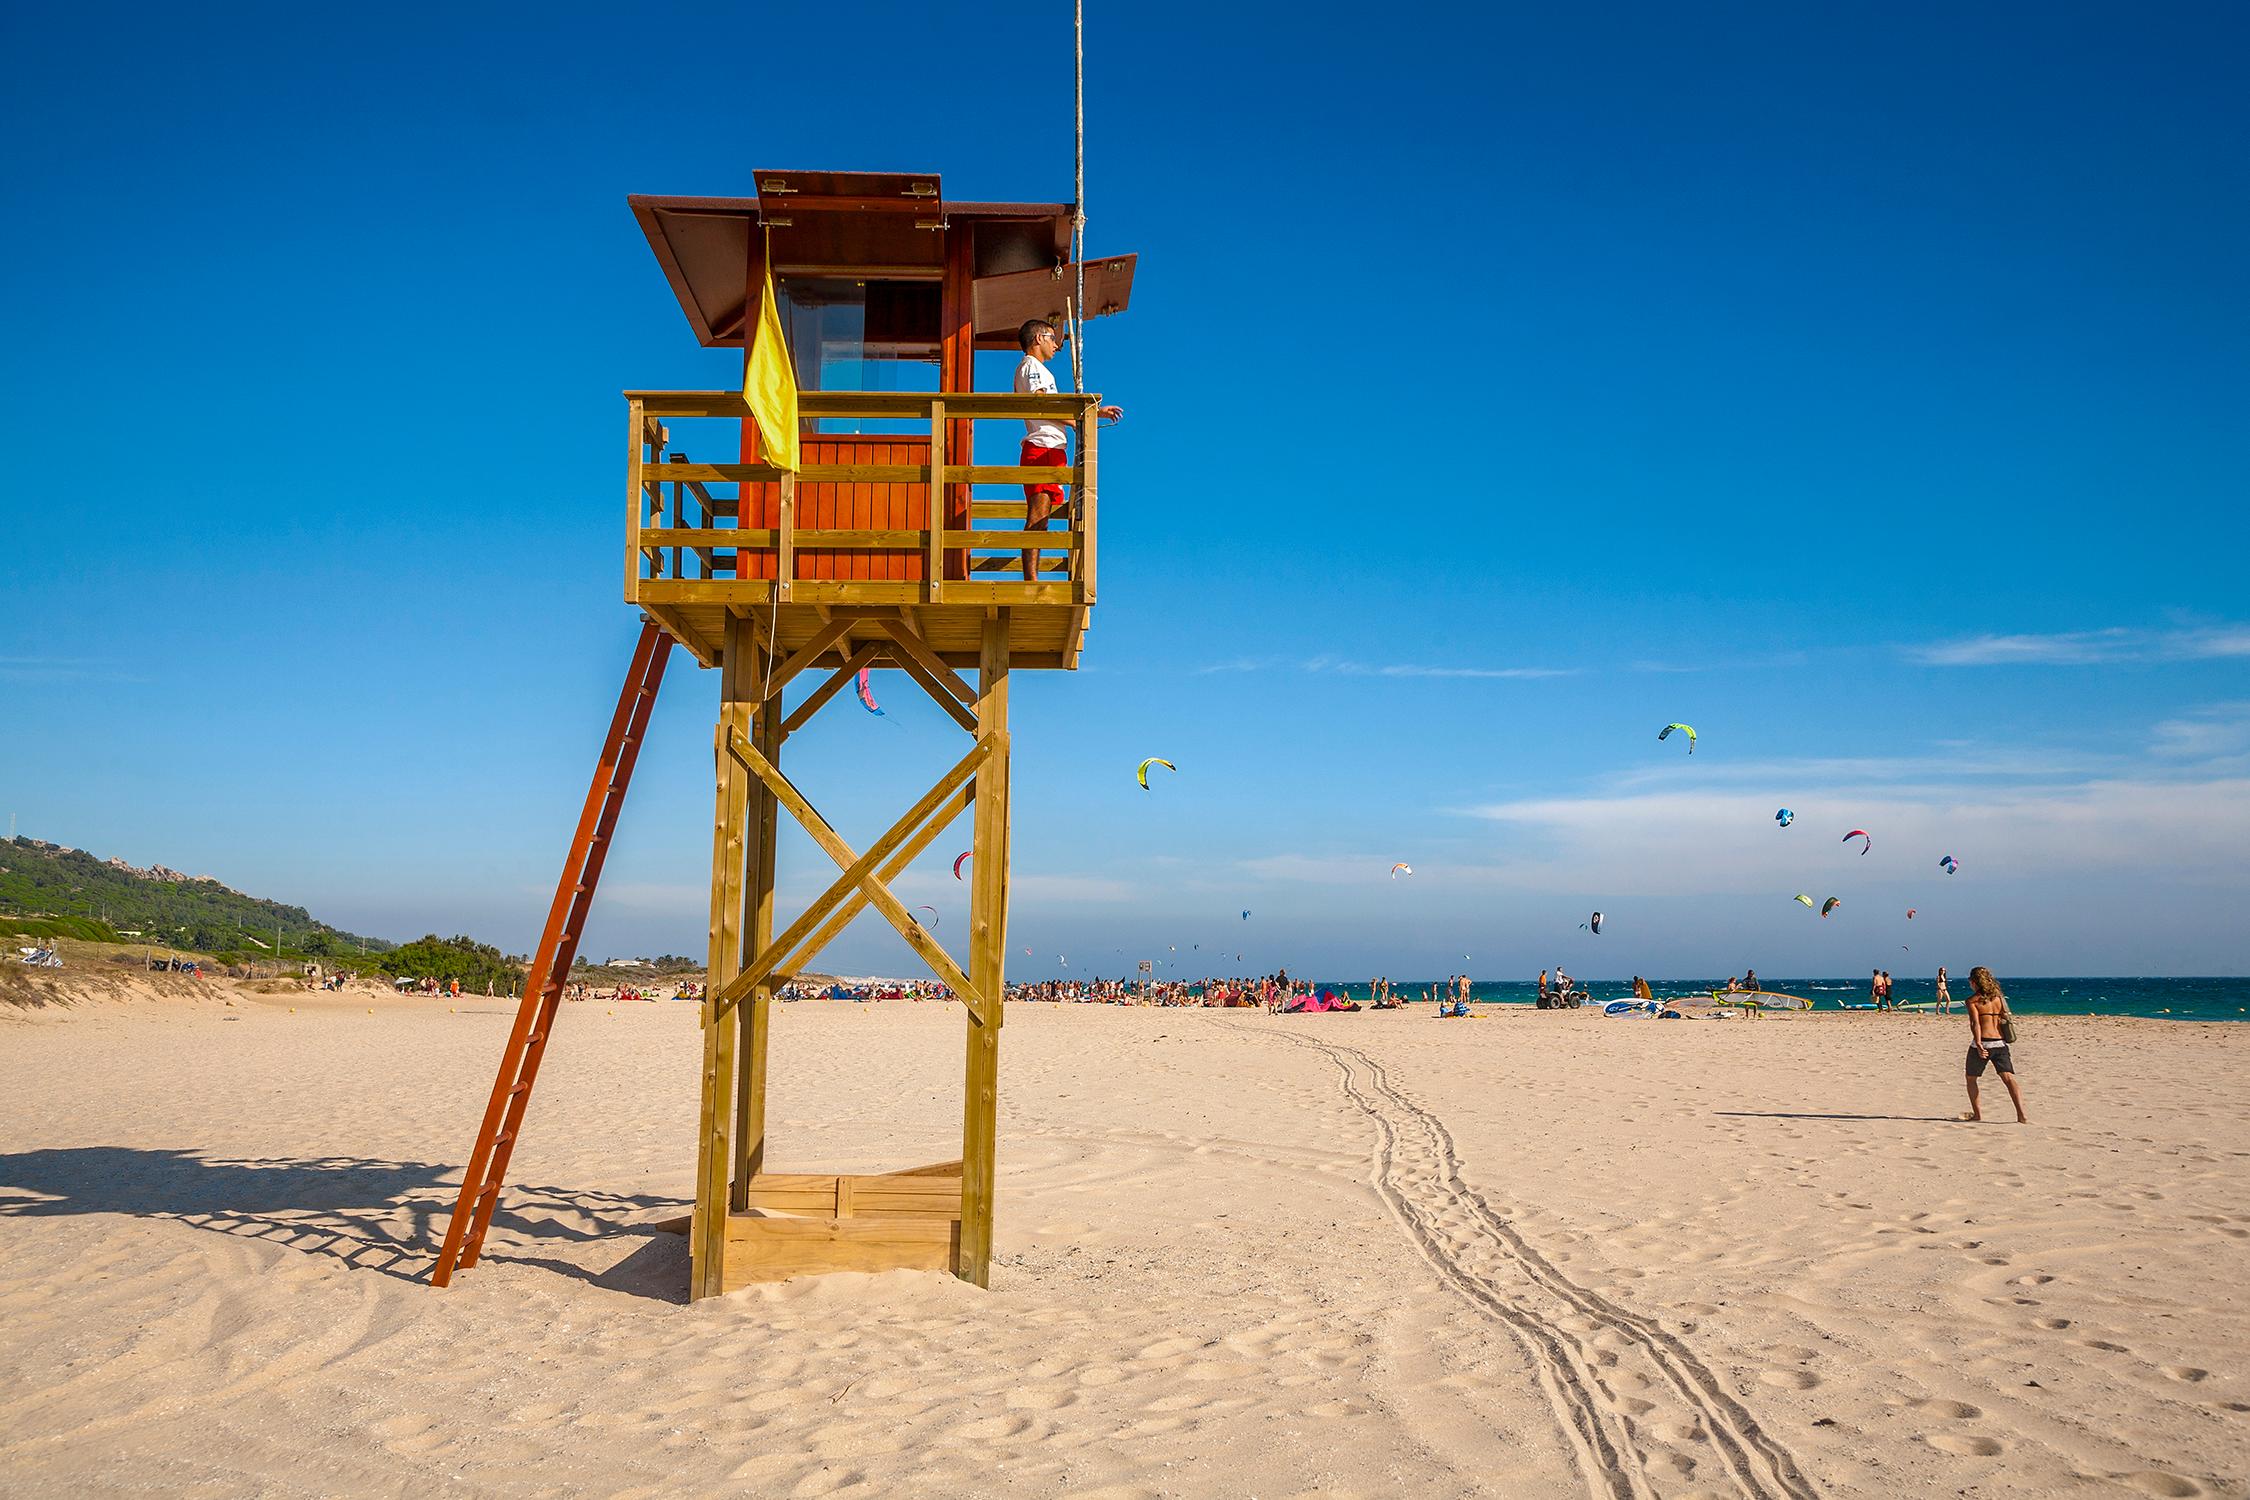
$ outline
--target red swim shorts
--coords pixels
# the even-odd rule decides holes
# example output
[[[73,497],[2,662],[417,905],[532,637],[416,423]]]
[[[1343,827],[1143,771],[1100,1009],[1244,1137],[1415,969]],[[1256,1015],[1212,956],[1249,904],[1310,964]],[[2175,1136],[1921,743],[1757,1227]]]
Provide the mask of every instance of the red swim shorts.
[[[1037,445],[1026,439],[1020,447],[1019,466],[1047,466],[1068,469],[1070,465],[1066,447]],[[1061,506],[1063,499],[1063,487],[1059,484],[1025,484],[1024,489],[1027,503],[1036,504],[1044,493],[1053,506]]]

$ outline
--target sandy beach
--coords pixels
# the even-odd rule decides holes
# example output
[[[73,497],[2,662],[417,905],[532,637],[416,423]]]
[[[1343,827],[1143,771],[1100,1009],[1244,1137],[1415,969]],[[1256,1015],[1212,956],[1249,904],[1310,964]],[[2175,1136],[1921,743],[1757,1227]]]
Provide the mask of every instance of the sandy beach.
[[[506,1003],[272,994],[136,982],[107,997],[0,1018],[0,1491],[11,1495],[194,1494],[1381,1496],[2241,1495],[2250,1476],[2250,1122],[2242,1087],[2250,1030],[2224,1025],[2033,1019],[2019,1047],[2033,1125],[1960,1125],[1960,1020],[1836,1015],[1676,1025],[1524,1011],[1440,1025],[1424,1011],[1273,1018],[1247,1012],[1015,1005],[1003,1034],[998,1249],[991,1292],[918,1272],[799,1280],[686,1305],[684,1241],[647,1226],[684,1211],[691,1193],[698,1031],[691,1005],[567,1006],[483,1264],[442,1294],[423,1285],[510,1017]],[[958,1142],[961,1013],[941,1004],[802,1002],[779,1012],[770,1126],[777,1170],[866,1170],[944,1159]]]

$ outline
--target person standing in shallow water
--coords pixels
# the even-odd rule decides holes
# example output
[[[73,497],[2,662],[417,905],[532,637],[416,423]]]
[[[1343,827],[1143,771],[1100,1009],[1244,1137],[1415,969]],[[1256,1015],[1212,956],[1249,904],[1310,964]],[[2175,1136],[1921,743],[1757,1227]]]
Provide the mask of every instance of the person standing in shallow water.
[[[1987,966],[1972,967],[1970,977],[1972,992],[1966,1003],[1973,1035],[1966,1059],[1966,1086],[1970,1109],[1956,1118],[1962,1121],[1982,1121],[1978,1081],[1988,1065],[1995,1067],[2015,1107],[2017,1123],[2029,1123],[2013,1066],[2011,1036],[2013,1026],[2005,995]]]

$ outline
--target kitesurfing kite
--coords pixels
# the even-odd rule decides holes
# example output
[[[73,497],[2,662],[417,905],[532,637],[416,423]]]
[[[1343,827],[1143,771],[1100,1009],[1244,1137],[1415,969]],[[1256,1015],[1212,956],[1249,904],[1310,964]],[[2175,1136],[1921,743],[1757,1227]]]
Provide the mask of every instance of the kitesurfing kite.
[[[932,918],[931,926],[939,925],[941,918],[939,912],[934,906],[920,905],[915,910],[931,912]]]
[[[872,714],[884,717],[884,712],[878,705],[872,696],[869,669],[862,668],[858,673],[856,680],[856,693],[864,708]]]
[[[1939,865],[1949,876],[1957,873],[1958,864],[1954,857],[1948,855],[1941,858]]]
[[[1390,877],[1395,880],[1401,873],[1410,875],[1414,872],[1409,865],[1404,863],[1394,863],[1390,871]]]
[[[1913,919],[1916,914],[1916,908],[1908,908],[1906,912],[1906,918],[1909,920]]]
[[[1860,837],[1865,841],[1861,853],[1863,858],[1871,849],[1871,836],[1866,830],[1855,828],[1842,837],[1841,842],[1847,842],[1854,837]]]
[[[1785,807],[1778,810],[1775,815],[1775,820],[1780,827],[1788,827],[1794,820],[1795,814],[1792,810]]]
[[[1798,893],[1792,899],[1808,908],[1812,908],[1816,905],[1809,894]]]
[[[1689,746],[1689,754],[1693,755],[1698,732],[1693,727],[1684,723],[1670,723],[1661,730],[1658,737],[1660,742],[1668,738],[1675,730],[1684,732]]]
[[[973,851],[963,851],[953,863],[952,870],[954,878],[958,881],[962,879],[962,865],[972,858]]]
[[[1139,763],[1136,774],[1138,783],[1143,790],[1149,790],[1148,773],[1150,765],[1161,765],[1177,774],[1177,767],[1168,760],[1156,757],[1150,757]]]
[[[1600,935],[1603,913],[1598,910],[1591,914],[1590,923],[1582,923],[1580,928],[1590,930],[1595,935]]]
[[[1825,918],[1842,903],[1839,898],[1833,896],[1826,899],[1820,908],[1821,916]]]
[[[1250,910],[1245,909],[1241,913],[1241,919],[1247,921],[1252,914]]]

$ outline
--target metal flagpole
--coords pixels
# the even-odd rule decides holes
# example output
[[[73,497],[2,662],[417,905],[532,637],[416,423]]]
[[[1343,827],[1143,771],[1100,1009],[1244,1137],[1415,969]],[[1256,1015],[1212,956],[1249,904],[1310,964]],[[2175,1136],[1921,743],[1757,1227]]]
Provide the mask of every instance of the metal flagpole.
[[[1083,27],[1083,0],[1074,0],[1075,116],[1075,174],[1072,258],[1075,270],[1076,292],[1070,321],[1073,325],[1072,354],[1075,390],[1084,394],[1084,335],[1085,315],[1083,242],[1085,222]]]

